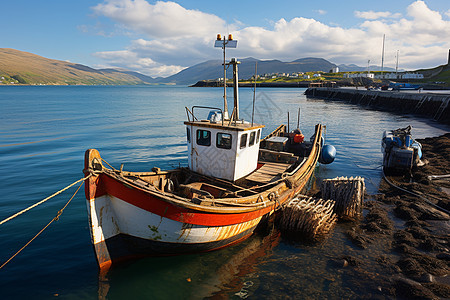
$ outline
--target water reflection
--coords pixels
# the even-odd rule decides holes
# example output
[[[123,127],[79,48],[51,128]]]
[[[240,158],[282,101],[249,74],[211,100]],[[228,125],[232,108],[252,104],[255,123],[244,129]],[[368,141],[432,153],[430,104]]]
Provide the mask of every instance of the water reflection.
[[[379,281],[390,275],[381,272],[380,261],[386,264],[395,259],[381,247],[383,240],[363,251],[350,244],[344,234],[355,225],[339,223],[326,241],[315,245],[291,244],[281,238],[275,238],[273,244],[259,236],[253,236],[241,244],[215,252],[189,256],[144,259],[115,269],[101,282],[99,293],[97,267],[89,236],[85,199],[80,193],[59,221],[40,239],[33,242],[4,272],[0,272],[0,289],[5,300],[32,297],[48,299],[56,293],[67,298],[96,298],[103,295],[110,299],[135,298],[245,298],[281,298],[285,297],[306,298],[348,298],[369,293],[376,295]],[[206,106],[220,106],[223,90],[215,88],[161,87],[2,87],[0,129],[0,162],[2,201],[0,213],[4,218],[53,193],[82,176],[84,150],[97,147],[108,162],[117,167],[124,162],[126,170],[146,171],[156,166],[166,169],[186,164],[186,142],[183,122],[186,118],[184,107],[201,103]],[[301,108],[300,127],[307,138],[313,134],[314,125],[320,122],[327,126],[326,140],[337,148],[337,157],[333,164],[319,167],[315,173],[317,180],[339,176],[364,176],[370,195],[377,192],[381,176],[380,166],[382,159],[380,144],[382,131],[412,125],[415,138],[437,136],[450,131],[450,127],[426,119],[370,110],[340,102],[306,99],[303,89],[260,88],[257,93],[263,92],[265,96],[257,99],[256,123],[265,123],[265,135],[287,120],[287,111],[291,112],[291,129],[297,124],[296,112]],[[42,228],[67,199],[63,195],[55,201],[28,213],[21,219],[4,225],[0,231],[0,258],[9,257],[12,250],[22,246],[34,230]],[[250,121],[253,94],[252,89],[240,89],[240,94],[243,117]],[[340,267],[334,263],[344,256],[351,256],[361,263],[357,266]],[[270,117],[262,111],[263,106],[272,111]]]
[[[267,235],[255,234],[243,243],[217,251],[195,255],[190,255],[170,257],[149,258],[113,268],[106,274],[99,274],[99,299],[118,299],[126,295],[132,298],[134,292],[141,298],[147,296],[156,299],[162,298],[167,299],[222,299],[234,295],[241,298],[246,298],[250,293],[249,288],[255,285],[253,281],[243,280],[247,276],[255,272],[255,268],[262,260],[266,260],[272,254],[272,249],[278,245],[280,238],[279,231],[271,230]]]

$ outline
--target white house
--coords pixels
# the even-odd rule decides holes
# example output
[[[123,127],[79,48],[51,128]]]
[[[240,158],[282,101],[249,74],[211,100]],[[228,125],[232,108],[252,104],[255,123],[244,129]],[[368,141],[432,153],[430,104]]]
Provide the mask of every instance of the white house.
[[[343,77],[346,78],[374,78],[374,74],[372,73],[345,73]]]
[[[405,73],[401,75],[401,78],[404,79],[422,79],[424,78],[423,74],[419,73]]]
[[[337,65],[335,68],[334,66],[331,70],[332,73],[338,73],[339,72],[339,68]]]
[[[419,73],[398,73],[400,74],[392,73],[386,73],[382,74],[377,74],[375,77],[375,78],[380,79],[422,79],[424,78],[423,74]]]
[[[384,73],[383,75],[379,74],[375,75],[375,78],[378,79],[397,79],[398,75],[395,73]]]

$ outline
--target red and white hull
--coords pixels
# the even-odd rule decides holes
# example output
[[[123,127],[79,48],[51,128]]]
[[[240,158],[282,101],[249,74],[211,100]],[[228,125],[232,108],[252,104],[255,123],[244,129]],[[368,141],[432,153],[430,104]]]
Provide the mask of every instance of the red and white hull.
[[[87,198],[87,204],[90,221],[92,242],[95,248],[98,262],[101,268],[107,267],[114,261],[126,260],[135,257],[153,255],[157,256],[204,252],[221,248],[240,241],[251,235],[263,216],[272,210],[268,207],[261,210],[235,214],[215,214],[177,207],[137,189],[133,190],[102,173],[101,178],[103,186],[106,186],[110,194],[104,194],[97,189],[97,193]],[[94,186],[99,179],[90,178]]]
[[[269,215],[304,188],[314,171],[320,152],[322,127],[318,124],[310,155],[290,173],[273,183],[259,186],[259,192],[249,189],[239,189],[247,193],[242,196],[235,193],[234,198],[223,196],[223,191],[229,191],[237,186],[230,182],[228,190],[206,183],[209,181],[195,181],[187,191],[185,189],[188,185],[177,184],[177,192],[165,191],[165,182],[183,173],[181,169],[166,172],[158,170],[154,172],[123,172],[118,170],[103,168],[99,152],[94,149],[87,150],[85,156],[85,173],[87,177],[85,188],[91,236],[99,266],[104,270],[116,262],[144,256],[161,256],[203,252],[218,249],[241,241],[251,235],[264,216]],[[181,183],[196,175],[187,170],[188,176],[178,177]],[[211,196],[205,198],[202,193]]]

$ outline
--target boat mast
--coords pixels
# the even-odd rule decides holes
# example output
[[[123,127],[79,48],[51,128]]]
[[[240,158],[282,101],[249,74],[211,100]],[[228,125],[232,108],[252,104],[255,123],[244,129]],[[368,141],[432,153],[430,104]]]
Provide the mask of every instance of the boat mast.
[[[234,110],[234,114],[232,118],[235,122],[239,120],[239,104],[238,85],[238,64],[240,64],[240,63],[236,58],[232,58],[229,64],[227,65],[233,65],[233,76],[234,96],[234,107],[233,112]]]
[[[253,128],[254,121],[253,123],[254,119],[254,115],[255,101],[256,86],[257,70],[257,61],[255,61],[255,68],[254,83],[253,96],[252,113],[252,121],[251,125]]]
[[[398,64],[399,54],[399,50],[397,50],[396,61],[396,80],[398,77]]]
[[[385,78],[383,76],[384,64],[384,60],[385,44],[385,34],[383,34],[382,52],[381,70],[381,78]]]
[[[224,70],[223,68],[224,74],[223,80],[224,92],[224,114],[223,118],[225,119],[229,119],[228,112],[228,108],[226,92],[226,49],[227,47],[232,48],[236,48],[237,44],[237,40],[233,40],[232,36],[230,33],[227,40],[224,35],[223,40],[222,39],[220,34],[217,34],[217,38],[215,42],[215,47],[221,47],[223,50],[223,62]]]

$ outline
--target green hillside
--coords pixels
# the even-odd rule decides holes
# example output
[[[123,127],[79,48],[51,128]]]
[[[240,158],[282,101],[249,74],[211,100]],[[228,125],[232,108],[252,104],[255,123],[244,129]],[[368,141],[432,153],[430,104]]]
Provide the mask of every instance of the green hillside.
[[[26,84],[37,85],[41,84],[50,85],[128,85],[147,84],[152,83],[153,78],[140,74],[139,78],[135,75],[116,70],[97,70],[83,65],[62,61],[45,58],[34,54],[13,49],[5,48],[0,48],[0,84]]]
[[[421,80],[420,81],[420,82],[428,84],[437,84],[437,85],[449,87],[450,85],[450,64],[445,64],[447,65],[442,65],[434,68],[417,70],[416,72],[421,73],[424,75],[425,79]]]

